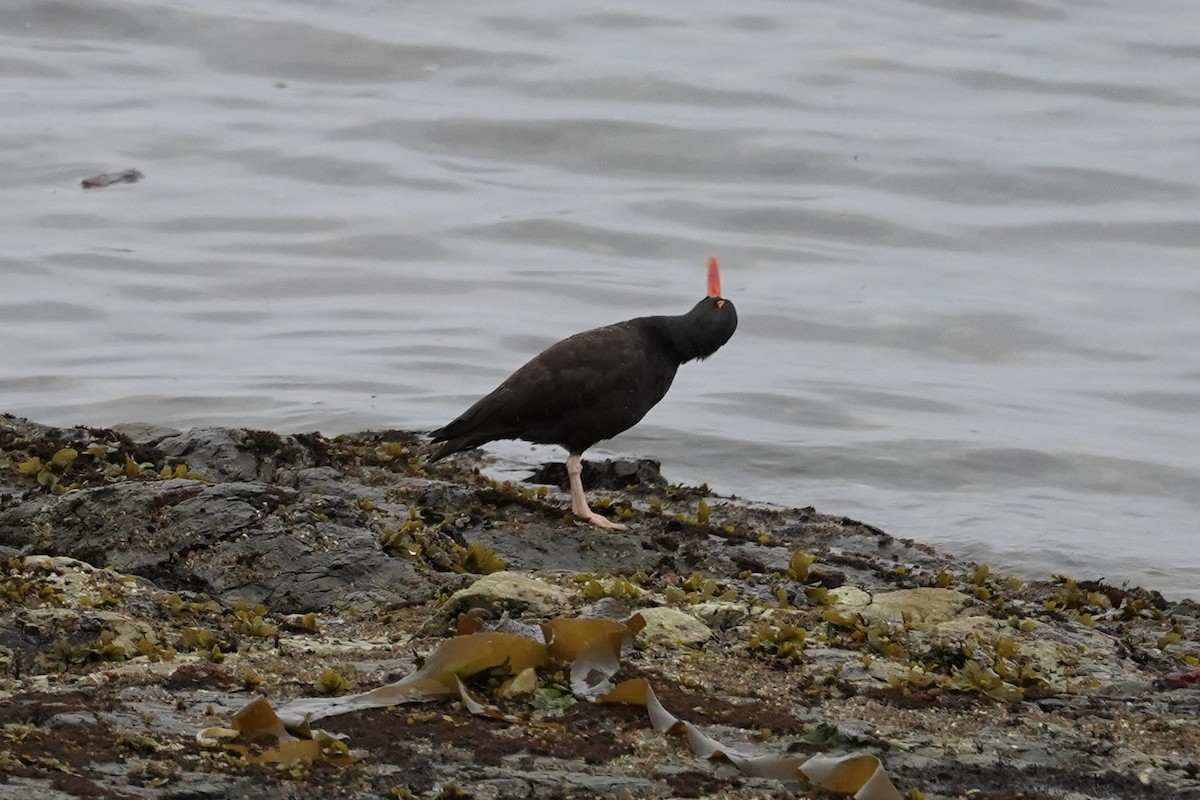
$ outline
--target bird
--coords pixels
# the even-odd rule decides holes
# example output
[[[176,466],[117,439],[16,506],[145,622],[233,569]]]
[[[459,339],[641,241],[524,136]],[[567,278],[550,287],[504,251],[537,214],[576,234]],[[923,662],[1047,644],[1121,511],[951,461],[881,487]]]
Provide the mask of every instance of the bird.
[[[681,363],[708,358],[730,340],[739,322],[733,302],[721,296],[719,266],[715,257],[709,257],[707,295],[685,314],[640,317],[578,333],[548,347],[515,371],[495,389],[449,423],[428,433],[432,441],[441,445],[429,456],[430,464],[452,454],[497,440],[518,439],[534,443],[559,445],[567,451],[566,467],[571,493],[571,512],[575,517],[603,529],[622,530],[626,527],[590,510],[581,481],[583,452],[598,442],[609,439],[637,424],[666,394]]]

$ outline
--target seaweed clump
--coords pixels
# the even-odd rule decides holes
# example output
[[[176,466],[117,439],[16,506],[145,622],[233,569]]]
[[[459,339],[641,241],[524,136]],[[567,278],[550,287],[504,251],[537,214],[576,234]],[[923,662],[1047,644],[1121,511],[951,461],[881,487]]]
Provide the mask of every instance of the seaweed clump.
[[[153,448],[136,445],[120,434],[107,430],[74,429],[60,432],[61,436],[24,435],[13,429],[0,430],[5,433],[0,468],[6,459],[29,487],[53,494],[129,480],[163,480],[178,478],[209,482],[206,476],[190,468],[182,461],[169,459]]]

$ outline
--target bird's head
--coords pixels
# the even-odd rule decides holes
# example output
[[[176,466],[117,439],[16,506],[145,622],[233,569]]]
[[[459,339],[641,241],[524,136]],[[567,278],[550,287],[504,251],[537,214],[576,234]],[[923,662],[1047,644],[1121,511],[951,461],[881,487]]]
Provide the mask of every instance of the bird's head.
[[[719,268],[715,257],[710,257],[708,265],[708,295],[684,316],[679,344],[687,357],[685,360],[704,359],[712,355],[732,337],[738,324],[737,312],[732,302],[721,296]]]

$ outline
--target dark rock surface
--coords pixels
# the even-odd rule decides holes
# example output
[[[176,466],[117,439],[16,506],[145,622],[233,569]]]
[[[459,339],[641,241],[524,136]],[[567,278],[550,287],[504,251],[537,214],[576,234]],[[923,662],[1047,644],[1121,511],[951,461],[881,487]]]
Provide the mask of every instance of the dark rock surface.
[[[181,478],[149,481],[127,480],[85,487],[61,494],[34,493],[19,500],[12,496],[0,507],[0,543],[32,552],[68,556],[142,577],[158,585],[208,593],[221,600],[265,603],[283,612],[330,608],[389,606],[427,600],[435,587],[417,577],[414,565],[384,553],[369,515],[338,490],[341,476],[331,469],[311,466],[327,456],[295,437],[209,428],[142,441],[142,458],[152,446],[155,464],[182,464],[204,480]],[[85,448],[94,437],[90,432],[45,430],[26,433]]]
[[[613,491],[639,491],[643,493],[663,490],[669,485],[661,473],[661,462],[651,459],[613,459],[600,462],[584,462],[581,478],[585,487],[590,491],[606,490]],[[568,478],[564,462],[549,462],[543,464],[524,480],[528,482],[554,486],[564,490],[568,489]]]

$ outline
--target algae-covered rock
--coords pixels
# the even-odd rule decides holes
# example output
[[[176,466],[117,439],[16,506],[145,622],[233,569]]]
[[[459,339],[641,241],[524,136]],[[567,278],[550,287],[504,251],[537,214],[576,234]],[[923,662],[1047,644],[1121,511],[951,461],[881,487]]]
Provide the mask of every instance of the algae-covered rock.
[[[212,484],[194,480],[174,479],[165,481],[116,483],[60,495],[41,495],[0,513],[0,541],[18,544],[31,551],[69,556],[145,578],[163,587],[207,592],[220,599],[265,603],[278,612],[297,612],[325,608],[388,606],[428,598],[433,589],[419,577],[412,563],[385,555],[363,512],[341,498],[303,495],[284,487],[245,482]]]
[[[262,481],[270,483],[278,480],[280,471],[286,469],[291,471],[318,466],[325,456],[321,449],[313,447],[314,437],[281,436],[272,432],[222,428],[193,428],[193,429],[155,440],[155,447],[171,460],[186,464],[189,469],[213,481]]]

